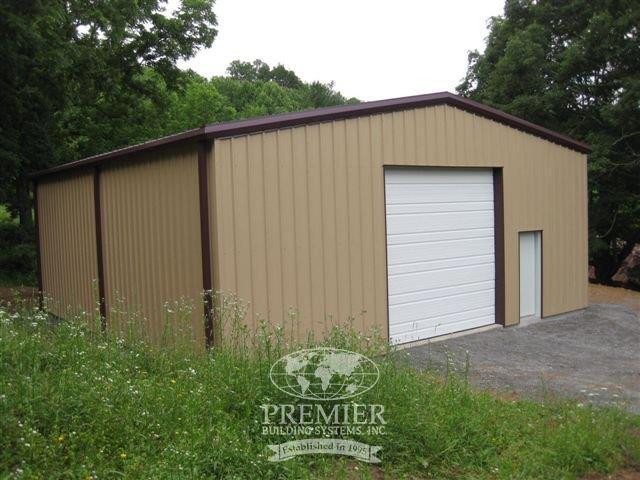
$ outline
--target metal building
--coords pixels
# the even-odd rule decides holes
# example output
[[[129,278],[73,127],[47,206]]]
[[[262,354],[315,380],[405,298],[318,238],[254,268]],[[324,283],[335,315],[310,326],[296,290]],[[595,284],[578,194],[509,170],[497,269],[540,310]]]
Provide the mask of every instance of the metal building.
[[[203,291],[232,292],[250,303],[246,321],[253,326],[260,318],[282,324],[300,339],[313,330],[316,336],[351,317],[357,329],[377,327],[394,342],[403,343],[493,324],[515,325],[525,316],[550,316],[587,306],[587,145],[505,113],[447,92],[208,125],[194,130],[62,165],[34,174],[39,248],[40,289],[54,300],[50,309],[61,316],[68,306],[89,310],[98,306],[106,326],[117,323],[115,311],[135,309],[146,318],[151,336],[160,335],[164,303],[187,297],[197,306],[192,321],[203,342],[212,343],[210,299]]]

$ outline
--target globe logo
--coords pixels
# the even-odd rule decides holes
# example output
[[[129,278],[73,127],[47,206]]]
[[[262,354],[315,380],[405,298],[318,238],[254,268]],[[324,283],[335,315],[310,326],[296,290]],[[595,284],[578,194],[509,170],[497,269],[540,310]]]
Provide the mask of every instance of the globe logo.
[[[377,366],[373,361],[361,354],[345,350],[327,347],[296,351],[281,358],[274,363],[270,370],[270,379],[277,388],[285,393],[300,398],[310,400],[338,400],[350,398],[361,394],[369,390],[377,383],[379,376],[379,371]]]

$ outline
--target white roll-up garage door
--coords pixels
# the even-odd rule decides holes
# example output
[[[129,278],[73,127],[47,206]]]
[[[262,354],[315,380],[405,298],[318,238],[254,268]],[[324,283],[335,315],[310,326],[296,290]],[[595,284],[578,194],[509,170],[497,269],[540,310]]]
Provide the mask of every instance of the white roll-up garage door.
[[[414,341],[491,324],[495,322],[495,275],[493,174],[491,169],[453,168],[399,168],[385,170],[389,312],[389,327],[391,342],[398,343]]]

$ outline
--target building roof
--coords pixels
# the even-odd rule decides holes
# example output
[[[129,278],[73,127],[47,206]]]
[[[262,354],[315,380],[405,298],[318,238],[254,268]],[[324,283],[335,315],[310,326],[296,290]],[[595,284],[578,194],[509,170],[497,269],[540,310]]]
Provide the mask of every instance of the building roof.
[[[249,119],[205,125],[199,128],[85,158],[33,173],[29,177],[36,178],[50,174],[87,166],[94,166],[112,159],[173,144],[253,133],[263,131],[374,114],[437,105],[449,105],[495,121],[582,153],[591,153],[591,147],[587,144],[475,101],[447,92],[435,93],[353,104],[259,117]]]

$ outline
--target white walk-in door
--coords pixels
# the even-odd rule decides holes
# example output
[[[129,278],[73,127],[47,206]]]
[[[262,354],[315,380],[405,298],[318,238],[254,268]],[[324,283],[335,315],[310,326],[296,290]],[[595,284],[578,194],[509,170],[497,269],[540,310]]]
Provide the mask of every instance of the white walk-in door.
[[[539,231],[531,231],[519,233],[519,250],[520,286],[519,290],[520,294],[520,317],[527,317],[529,316],[540,317],[541,311],[540,305],[541,301],[541,236]]]
[[[409,342],[495,323],[495,275],[493,174],[491,169],[455,168],[390,168],[385,172],[387,240],[389,323],[390,340],[395,343]]]

